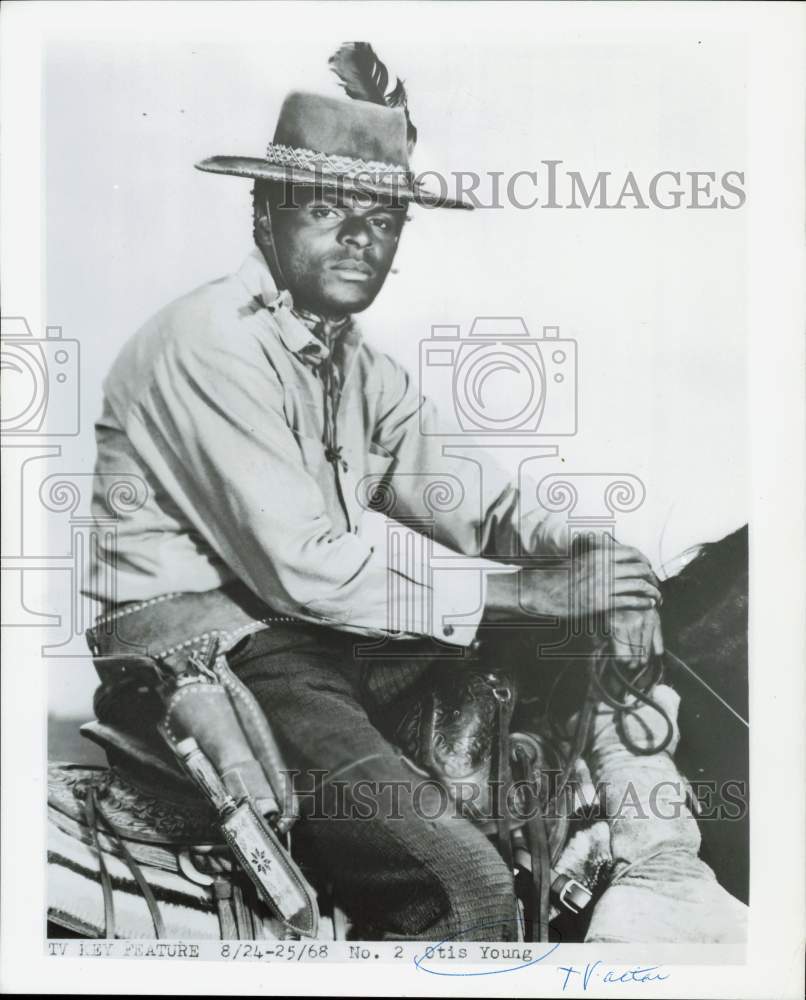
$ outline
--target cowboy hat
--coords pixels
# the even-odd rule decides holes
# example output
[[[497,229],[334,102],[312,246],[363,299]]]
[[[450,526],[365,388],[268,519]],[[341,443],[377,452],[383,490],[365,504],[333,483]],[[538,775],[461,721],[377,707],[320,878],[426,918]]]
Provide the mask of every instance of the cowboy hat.
[[[387,93],[388,72],[367,42],[345,43],[329,60],[350,100],[302,92],[290,92],[282,106],[273,139],[263,157],[221,155],[203,160],[195,165],[198,170],[262,180],[356,191],[434,207],[473,208],[473,204],[448,196],[446,182],[440,192],[429,191],[412,173],[408,160],[417,135],[408,113],[406,92],[399,78],[393,89]]]
[[[391,197],[400,202],[413,202],[432,207],[473,208],[469,203],[448,197],[447,193],[429,191],[417,181],[409,166],[405,113],[400,109],[300,92],[291,92],[283,103],[274,136],[263,158],[225,155],[208,158],[195,165],[198,170],[262,180],[349,190]]]

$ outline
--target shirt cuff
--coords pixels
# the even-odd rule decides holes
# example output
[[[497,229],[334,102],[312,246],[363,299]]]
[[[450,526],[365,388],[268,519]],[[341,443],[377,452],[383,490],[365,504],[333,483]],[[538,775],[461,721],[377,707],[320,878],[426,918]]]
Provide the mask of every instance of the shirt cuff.
[[[430,592],[431,613],[429,633],[441,641],[460,646],[469,646],[476,637],[477,630],[485,611],[487,582],[490,573],[517,572],[517,567],[509,567],[486,560],[466,557],[458,559],[454,557],[443,561],[436,557],[433,564]]]

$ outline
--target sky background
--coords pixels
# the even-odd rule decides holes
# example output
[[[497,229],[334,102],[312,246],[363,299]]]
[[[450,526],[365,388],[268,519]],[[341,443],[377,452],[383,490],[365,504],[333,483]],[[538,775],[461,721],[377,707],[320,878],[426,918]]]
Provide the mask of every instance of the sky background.
[[[522,210],[509,206],[469,213],[412,209],[396,264],[397,270],[361,323],[371,341],[417,371],[420,342],[436,324],[459,324],[465,332],[476,315],[521,315],[533,333],[550,324],[577,342],[580,360],[580,431],[562,442],[558,459],[545,459],[544,472],[630,473],[646,486],[646,502],[618,523],[619,538],[643,548],[657,568],[693,543],[718,538],[747,520],[746,312],[745,293],[746,219],[744,210]],[[283,98],[291,88],[339,93],[325,63],[343,36],[309,37],[300,26],[253,43],[142,40],[54,42],[46,52],[44,98],[46,319],[81,344],[81,434],[63,443],[62,455],[47,471],[88,477],[94,462],[93,422],[101,408],[101,379],[124,342],[155,310],[201,283],[234,271],[251,248],[250,182],[195,172],[194,161],[218,153],[262,155]],[[687,30],[655,43],[542,42],[455,44],[445,38],[404,39],[390,28],[372,31],[371,40],[393,73],[404,77],[420,138],[413,163],[416,170],[543,171],[539,161],[552,159],[592,180],[598,171],[612,171],[615,184],[631,169],[644,190],[658,170],[745,171],[745,58],[740,43]],[[65,659],[51,668],[50,700],[56,714],[87,714],[95,676],[87,660]],[[69,524],[55,513],[50,523],[53,551],[64,551]]]

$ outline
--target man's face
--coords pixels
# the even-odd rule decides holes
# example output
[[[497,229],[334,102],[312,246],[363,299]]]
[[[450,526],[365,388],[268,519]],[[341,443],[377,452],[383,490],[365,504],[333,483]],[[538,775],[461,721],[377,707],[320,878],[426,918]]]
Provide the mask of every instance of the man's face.
[[[343,192],[328,192],[318,189],[294,186],[293,197],[285,201],[272,199],[271,221],[275,250],[282,274],[295,301],[301,306],[321,315],[333,317],[362,311],[371,304],[382,287],[394,258],[405,219],[405,207],[386,204],[368,194]]]

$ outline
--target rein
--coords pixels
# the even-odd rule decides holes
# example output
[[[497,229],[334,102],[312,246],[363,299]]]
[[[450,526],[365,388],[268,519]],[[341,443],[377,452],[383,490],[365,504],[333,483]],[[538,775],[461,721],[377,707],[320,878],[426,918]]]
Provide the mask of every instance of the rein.
[[[724,699],[695,671],[681,659],[673,653],[666,649],[665,655],[672,659],[676,664],[684,669],[696,680],[740,722],[749,730],[749,722],[745,719]]]

